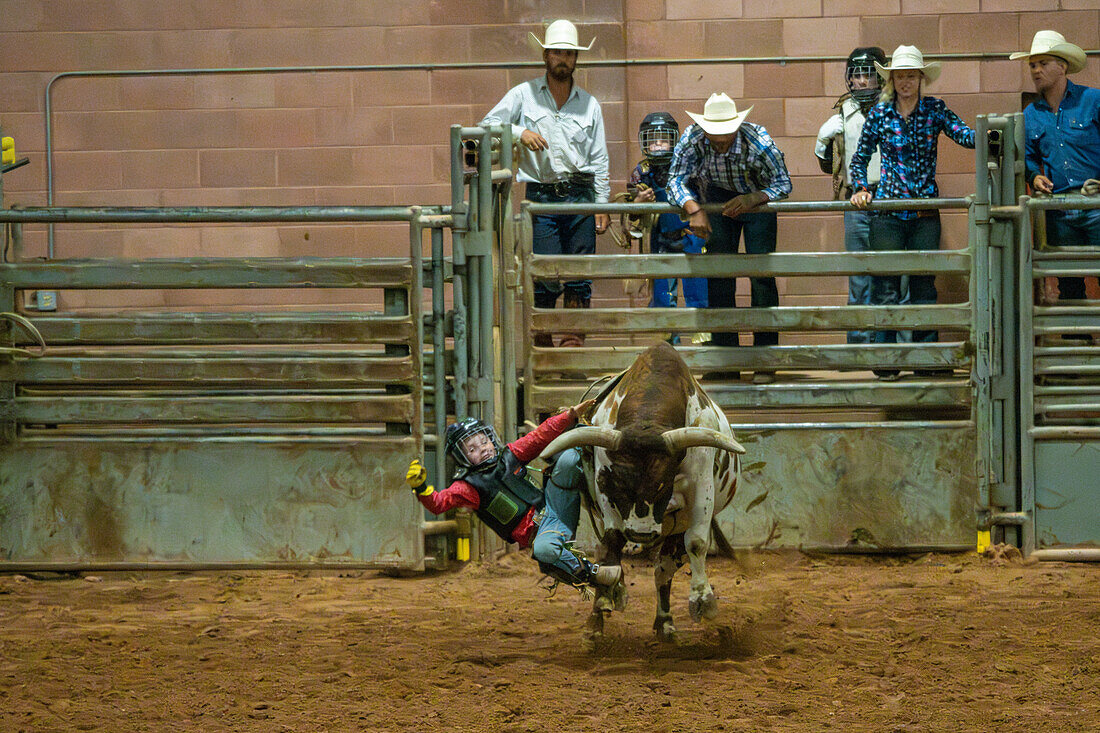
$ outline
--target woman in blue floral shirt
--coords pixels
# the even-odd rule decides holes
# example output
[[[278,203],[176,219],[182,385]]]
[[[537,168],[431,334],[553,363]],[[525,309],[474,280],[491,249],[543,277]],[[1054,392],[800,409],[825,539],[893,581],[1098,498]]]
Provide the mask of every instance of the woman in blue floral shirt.
[[[975,147],[974,132],[938,98],[922,95],[922,87],[935,81],[941,71],[939,62],[925,64],[919,48],[901,45],[894,52],[888,67],[875,62],[879,74],[886,80],[879,103],[868,112],[858,147],[852,158],[850,176],[855,192],[849,200],[858,208],[866,208],[876,196],[883,199],[934,198],[940,194],[935,178],[938,138],[941,131],[960,145],[971,149]],[[871,250],[939,250],[941,228],[939,212],[933,209],[874,212],[870,229]],[[901,275],[872,276],[870,303],[874,305],[896,305],[899,301]],[[910,275],[909,280],[910,303],[931,304],[937,301],[934,275]],[[881,177],[874,194],[867,187],[867,165],[876,148],[881,152]],[[913,342],[935,342],[938,337],[937,331],[917,330],[912,332]],[[875,334],[875,343],[892,343],[898,340],[898,331],[880,331]],[[883,379],[896,379],[898,370],[879,370],[874,373]]]

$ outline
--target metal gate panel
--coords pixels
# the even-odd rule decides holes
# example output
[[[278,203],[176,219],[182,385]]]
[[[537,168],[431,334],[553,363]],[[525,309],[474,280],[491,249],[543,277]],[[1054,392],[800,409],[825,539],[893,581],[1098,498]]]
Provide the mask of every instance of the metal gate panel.
[[[734,429],[749,453],[733,503],[717,519],[734,547],[794,546],[835,551],[954,550],[973,548],[978,495],[974,456],[976,435],[973,424],[942,425],[910,423],[890,426],[849,428],[789,428],[754,431]]]
[[[385,567],[418,567],[424,560],[418,507],[392,478],[403,474],[420,441],[411,436],[401,439],[303,444],[220,443],[198,438],[188,443],[23,443],[0,450],[0,555],[7,563],[50,563],[86,566],[119,562],[186,563],[363,563]]]
[[[1045,441],[1035,443],[1035,539],[1037,547],[1049,547],[1083,545],[1095,546],[1100,540],[1100,487],[1096,478],[1100,475],[1100,442]]]

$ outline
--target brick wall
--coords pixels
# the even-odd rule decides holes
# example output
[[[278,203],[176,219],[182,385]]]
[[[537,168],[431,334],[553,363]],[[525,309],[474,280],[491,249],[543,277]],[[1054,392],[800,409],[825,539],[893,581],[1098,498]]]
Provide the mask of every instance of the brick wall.
[[[154,2],[143,0],[1,0],[0,5],[0,124],[31,164],[4,177],[5,205],[46,203],[44,94],[48,81],[59,72],[114,69],[172,69],[539,61],[524,39],[553,16],[576,20],[584,41],[596,35],[596,46],[583,59],[844,55],[855,45],[917,44],[925,53],[1006,52],[1027,48],[1036,29],[1056,28],[1087,50],[1100,47],[1100,11],[1093,0],[566,0],[549,4],[535,0],[356,0],[285,0]],[[510,86],[539,72],[529,68],[70,78],[57,80],[52,93],[55,203],[62,205],[390,205],[447,203],[448,193],[448,126],[476,122]],[[755,105],[750,119],[767,127],[784,152],[794,180],[794,200],[821,200],[831,196],[830,180],[820,174],[812,152],[814,134],[843,90],[842,63],[590,67],[579,70],[578,81],[604,103],[614,190],[621,190],[638,152],[635,129],[645,112],[666,108],[684,124],[711,91],[725,90],[743,106]],[[113,256],[401,254],[407,245],[403,228],[391,226],[327,226],[113,228],[89,225],[57,228],[57,257]],[[1020,92],[1031,88],[1021,61],[947,61],[940,81],[930,89],[971,125],[978,113],[1018,110]],[[838,215],[782,217],[780,250],[842,250],[842,227]],[[944,196],[962,196],[973,190],[973,154],[941,138],[939,178]],[[785,304],[843,302],[843,278],[781,283]],[[944,247],[965,246],[965,217],[946,217]],[[28,253],[45,255],[45,229],[27,227]],[[1093,57],[1075,81],[1100,86],[1100,61]],[[108,305],[80,295],[66,305]],[[607,298],[622,291],[612,288],[598,291]],[[606,237],[600,251],[614,250]]]

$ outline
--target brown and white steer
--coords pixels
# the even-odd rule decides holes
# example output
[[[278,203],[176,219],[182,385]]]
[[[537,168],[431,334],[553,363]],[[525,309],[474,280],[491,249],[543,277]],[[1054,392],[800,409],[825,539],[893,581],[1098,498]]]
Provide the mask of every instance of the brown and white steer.
[[[691,571],[689,612],[694,621],[716,616],[718,606],[704,567],[713,517],[730,503],[736,489],[743,448],[735,439],[724,413],[710,400],[675,349],[662,341],[639,355],[630,368],[604,390],[591,414],[590,424],[563,433],[543,451],[544,458],[571,447],[589,446],[595,482],[594,496],[589,496],[605,551],[604,564],[618,564],[627,540],[650,548],[661,543],[654,574],[658,600],[654,631],[664,640],[676,634],[670,611],[670,592],[673,575],[688,560]],[[603,633],[603,612],[612,608],[608,597],[597,597],[588,625],[590,639]]]

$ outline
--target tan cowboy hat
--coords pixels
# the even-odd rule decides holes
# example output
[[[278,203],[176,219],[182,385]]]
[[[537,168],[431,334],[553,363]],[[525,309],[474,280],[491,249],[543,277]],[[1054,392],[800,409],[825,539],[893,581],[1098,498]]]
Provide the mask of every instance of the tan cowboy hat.
[[[595,39],[593,38],[587,46],[580,46],[578,40],[578,32],[574,24],[567,20],[559,19],[550,23],[545,32],[545,42],[541,41],[535,34],[529,33],[530,41],[543,49],[587,51],[591,49]]]
[[[685,110],[690,117],[707,133],[715,135],[726,135],[734,133],[741,125],[753,107],[751,107],[739,113],[732,99],[724,93],[713,93],[706,102],[704,108],[704,113],[700,115]]]
[[[1067,62],[1067,73],[1075,73],[1082,70],[1086,64],[1086,55],[1082,48],[1066,41],[1063,35],[1055,31],[1049,30],[1040,30],[1035,34],[1030,51],[1012,53],[1009,58],[1013,60],[1041,55],[1049,55],[1057,57]]]
[[[878,72],[884,79],[888,79],[891,72],[897,70],[915,69],[921,71],[928,83],[934,82],[939,76],[941,72],[941,66],[939,62],[924,63],[922,52],[915,46],[898,45],[891,56],[889,66],[884,66],[876,61],[875,65]]]

